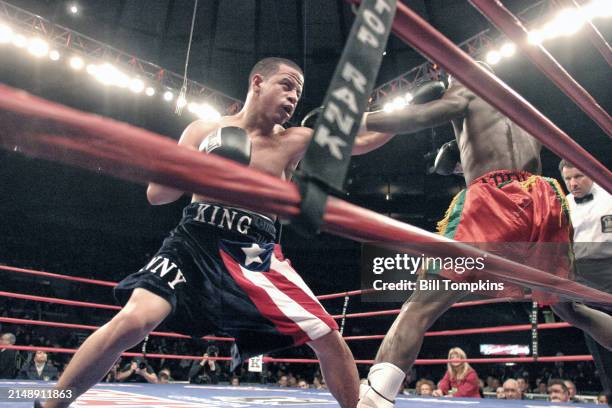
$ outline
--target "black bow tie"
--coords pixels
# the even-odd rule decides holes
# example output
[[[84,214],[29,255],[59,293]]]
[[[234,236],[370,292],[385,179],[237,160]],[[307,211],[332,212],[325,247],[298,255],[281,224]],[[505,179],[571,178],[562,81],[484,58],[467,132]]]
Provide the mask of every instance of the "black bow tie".
[[[589,201],[593,200],[593,194],[591,193],[589,193],[580,198],[578,197],[574,197],[576,203],[579,204],[585,203]]]

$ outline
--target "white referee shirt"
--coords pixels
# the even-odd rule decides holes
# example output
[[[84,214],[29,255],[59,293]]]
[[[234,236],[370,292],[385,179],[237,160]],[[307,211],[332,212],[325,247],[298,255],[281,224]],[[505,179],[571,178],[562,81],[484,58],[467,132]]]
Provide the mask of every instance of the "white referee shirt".
[[[577,204],[572,193],[567,196],[571,219],[574,231],[575,255],[577,259],[595,259],[612,258],[612,196],[599,186],[593,183],[590,193],[593,194],[593,199],[589,201]]]

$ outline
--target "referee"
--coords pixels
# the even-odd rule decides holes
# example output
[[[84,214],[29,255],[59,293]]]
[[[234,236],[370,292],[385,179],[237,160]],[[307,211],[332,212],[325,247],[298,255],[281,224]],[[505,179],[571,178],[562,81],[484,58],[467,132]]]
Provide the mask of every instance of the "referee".
[[[574,251],[576,259],[576,281],[586,285],[608,293],[612,293],[612,196],[570,163],[564,160],[559,163],[559,169],[566,186],[570,193],[567,197],[574,231]],[[599,345],[589,336],[585,334],[586,343],[593,357],[601,379],[603,389],[609,400],[612,394],[612,353]]]

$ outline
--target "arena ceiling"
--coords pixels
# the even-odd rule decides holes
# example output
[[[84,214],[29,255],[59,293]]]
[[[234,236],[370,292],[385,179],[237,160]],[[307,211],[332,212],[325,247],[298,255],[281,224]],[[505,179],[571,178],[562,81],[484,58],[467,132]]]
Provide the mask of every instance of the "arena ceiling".
[[[25,158],[0,151],[4,196],[0,202],[7,229],[3,257],[14,256],[19,245],[32,248],[34,258],[38,253],[59,266],[66,256],[105,259],[104,268],[85,263],[82,267],[92,270],[117,270],[121,263],[112,256],[129,258],[130,251],[122,245],[123,239],[132,242],[136,251],[143,246],[151,252],[176,220],[183,202],[162,208],[150,208],[144,198],[144,188],[103,176]],[[342,0],[199,0],[188,74],[190,78],[235,98],[243,99],[247,85],[247,75],[254,62],[266,56],[279,56],[295,60],[304,68],[306,80],[304,96],[296,116],[296,122],[307,112],[321,103],[354,18],[353,10]],[[401,135],[379,151],[353,160],[346,187],[351,201],[429,230],[441,216],[452,196],[463,185],[460,178],[427,174],[434,150],[452,137],[450,127],[444,126],[414,135]],[[8,0],[14,5],[172,71],[183,73],[194,2],[190,0],[78,0],[81,12],[75,16],[65,12],[69,2],[50,0]],[[66,71],[19,57],[16,52],[5,48],[0,66],[0,79],[5,83],[71,106],[122,120],[176,138],[191,118],[186,115],[177,118],[167,106],[103,89]],[[524,58],[517,55],[497,68],[498,75],[507,82],[607,166],[611,165],[612,145],[599,128],[593,123]],[[610,89],[610,68],[590,43],[586,34],[582,31],[574,36],[552,41],[547,47],[572,75],[609,111],[612,104]],[[403,0],[408,5],[453,41],[458,44],[489,27],[489,23],[466,0]],[[354,287],[358,285],[355,256],[359,255],[358,247],[351,243],[324,236],[305,253],[296,250],[296,260],[315,276],[324,276],[331,264],[339,270],[338,279]],[[377,83],[381,84],[424,62],[421,55],[392,35]],[[544,152],[544,173],[555,178],[558,158],[549,152]],[[516,13],[533,4],[532,0],[504,0],[504,4]],[[609,42],[612,26],[608,20],[599,20],[599,29]],[[286,237],[287,251],[304,245],[289,232]],[[340,256],[321,256],[332,245]],[[108,237],[116,241],[109,249],[96,251],[95,245],[109,248]],[[37,235],[44,245],[30,242],[30,234]],[[129,261],[120,274],[133,269]],[[141,252],[137,261],[141,263],[145,255]],[[336,286],[320,283],[323,289]],[[552,6],[545,12],[552,13],[556,7]]]

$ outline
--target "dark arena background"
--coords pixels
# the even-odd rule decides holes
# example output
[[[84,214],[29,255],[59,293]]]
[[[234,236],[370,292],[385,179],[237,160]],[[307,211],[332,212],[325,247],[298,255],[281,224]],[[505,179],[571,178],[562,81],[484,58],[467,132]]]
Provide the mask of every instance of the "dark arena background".
[[[290,125],[298,125],[303,117],[321,104],[355,17],[355,10],[345,0],[199,0],[188,66],[188,101],[200,104],[175,115],[176,99],[181,88],[194,5],[192,0],[22,0],[0,0],[0,81],[4,84],[70,107],[132,124],[176,140],[189,123],[212,112],[235,112],[245,100],[249,70],[261,57],[276,56],[291,59],[304,68],[305,90]],[[144,185],[0,149],[0,265],[115,282],[144,266],[176,223],[189,197],[168,205],[152,206],[147,202]],[[399,135],[379,150],[352,159],[345,185],[347,201],[432,232],[455,194],[465,187],[462,176],[433,174],[433,161],[440,146],[455,137],[449,124],[408,135]],[[491,59],[496,74],[609,169],[612,162],[612,144],[608,136],[531,63],[518,48],[512,55],[489,55],[508,40],[465,0],[400,0],[476,59]],[[11,322],[11,318],[100,326],[110,319],[115,311],[14,298],[6,293],[21,294],[114,305],[111,288],[0,269],[0,333],[15,333],[18,345],[76,348],[92,330],[58,328]],[[282,375],[306,380],[312,389],[319,376],[318,365],[281,362],[266,363],[263,374],[248,372],[246,365],[232,373],[223,360],[218,381],[226,386],[234,376],[242,383],[268,384],[270,392],[258,388],[230,391],[224,386],[209,394],[173,400],[172,395],[192,396],[189,386],[175,385],[162,391],[109,385],[86,395],[94,402],[96,393],[107,388],[122,401],[121,391],[153,396],[140,406],[238,406],[335,404],[325,391],[291,389],[275,394]],[[532,345],[532,302],[486,304],[451,309],[433,325],[431,332],[500,326],[531,325],[520,330],[426,337],[419,359],[445,359],[450,347],[461,347],[469,358],[483,358],[481,344]],[[325,233],[306,241],[286,227],[282,239],[283,251],[316,295],[359,290],[361,244]],[[584,27],[571,34],[552,35],[543,44],[572,77],[609,113],[612,103],[610,66],[591,42],[589,31]],[[371,101],[371,110],[382,107],[425,81],[442,75],[441,69],[391,33]],[[574,381],[580,395],[595,397],[602,390],[592,361],[472,363],[487,388],[492,386],[487,379],[526,378],[530,393],[538,394],[537,384],[558,377]],[[537,331],[539,356],[583,356],[589,354],[581,331],[571,326]],[[503,0],[504,5],[532,29],[550,22],[571,0]],[[200,356],[213,344],[222,356],[229,356],[230,342],[151,337],[146,352]],[[388,315],[339,319],[345,336],[384,335],[394,318]],[[342,296],[321,302],[332,315],[401,308],[401,303],[373,303]],[[104,84],[86,68],[90,64],[112,63],[129,77],[144,81],[127,88]],[[412,391],[418,378],[440,381],[446,369],[445,364],[416,365],[405,386]],[[186,381],[190,361],[148,359],[154,371],[169,367],[175,380]],[[356,360],[373,360],[381,339],[348,341]],[[543,175],[562,181],[557,167],[560,158],[545,148],[542,153]],[[608,15],[592,19],[604,39],[611,41],[610,2],[602,2]],[[314,353],[306,346],[270,355],[275,358],[314,358]],[[49,49],[36,56],[29,52],[27,42],[36,35],[48,41]],[[537,310],[539,324],[561,322],[546,306]],[[71,354],[50,352],[49,358],[62,371]],[[22,46],[12,37],[5,42],[6,27],[25,38]],[[85,66],[79,70],[71,66],[71,57],[80,56]],[[369,364],[358,364],[361,378],[366,377]],[[85,401],[74,406],[95,406]],[[427,399],[411,403],[427,405]],[[408,407],[409,399],[397,403]],[[269,395],[282,395],[275,402]],[[130,351],[141,352],[141,344]]]

